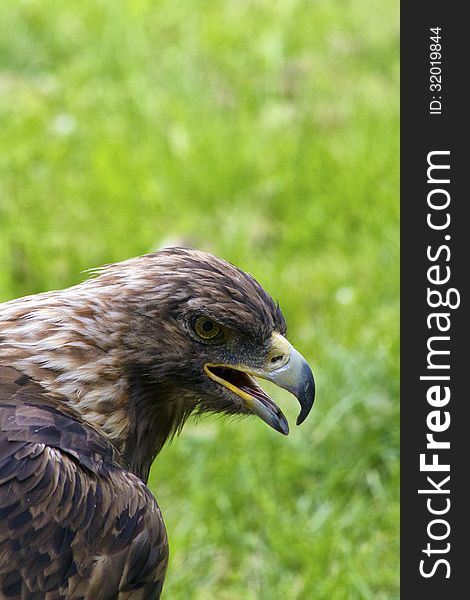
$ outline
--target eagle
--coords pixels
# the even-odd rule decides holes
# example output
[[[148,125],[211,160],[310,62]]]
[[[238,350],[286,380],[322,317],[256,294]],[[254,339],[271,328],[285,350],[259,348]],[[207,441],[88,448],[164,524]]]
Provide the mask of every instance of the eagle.
[[[288,422],[279,408],[258,384],[257,378],[268,380],[296,395],[301,407],[297,425],[307,417],[314,401],[315,387],[311,369],[303,357],[286,339],[286,323],[279,306],[252,276],[220,258],[194,249],[171,248],[95,269],[86,280],[75,286],[16,299],[0,305],[0,600],[147,600],[160,598],[168,562],[167,535],[160,508],[146,484],[152,462],[167,441],[180,432],[188,416],[215,412],[227,415],[255,415],[278,432],[288,435]]]

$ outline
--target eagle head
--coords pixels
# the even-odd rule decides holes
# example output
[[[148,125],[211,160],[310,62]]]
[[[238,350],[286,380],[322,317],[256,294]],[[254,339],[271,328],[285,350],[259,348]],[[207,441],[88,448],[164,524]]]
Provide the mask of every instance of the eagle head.
[[[312,371],[303,357],[286,339],[286,323],[279,306],[252,276],[220,258],[195,250],[173,248],[140,258],[145,284],[136,282],[136,298],[123,344],[128,350],[128,367],[134,380],[158,387],[171,403],[184,403],[179,412],[212,412],[228,414],[255,414],[274,429],[284,434],[289,433],[288,422],[280,409],[257,383],[257,378],[268,380],[294,394],[302,407],[296,424],[302,423],[309,413],[314,400],[315,389]]]

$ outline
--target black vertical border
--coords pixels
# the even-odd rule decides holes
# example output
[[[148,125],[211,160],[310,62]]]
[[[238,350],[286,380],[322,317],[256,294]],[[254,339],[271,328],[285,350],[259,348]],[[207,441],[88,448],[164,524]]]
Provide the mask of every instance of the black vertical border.
[[[470,168],[466,163],[470,154],[467,143],[470,131],[467,115],[470,105],[466,95],[470,70],[468,42],[470,31],[463,14],[464,4],[430,1],[423,3],[401,3],[401,388],[401,599],[468,598],[467,581],[470,577],[470,523],[467,515],[470,502],[470,435],[468,375],[470,371],[468,300],[470,271],[470,220],[466,215],[470,206],[470,196],[465,184]],[[426,496],[417,494],[426,484],[426,474],[419,472],[419,455],[426,451],[426,416],[432,408],[426,401],[426,390],[430,384],[419,379],[426,372],[428,330],[425,318],[432,310],[427,307],[427,270],[430,264],[426,256],[427,245],[437,247],[440,243],[449,245],[451,256],[447,263],[452,271],[449,286],[459,289],[461,299],[459,309],[449,310],[451,321],[449,349],[451,400],[445,410],[450,410],[451,426],[440,437],[451,442],[450,450],[440,452],[442,462],[446,455],[451,465],[449,485],[451,506],[445,517],[451,528],[449,537],[441,542],[434,542],[427,537],[427,526],[433,518],[426,509]],[[426,176],[428,151],[450,150],[450,184],[447,188],[451,195],[451,224],[445,233],[451,236],[450,240],[443,240],[444,232],[433,232],[427,225],[427,195],[430,189]],[[442,52],[442,93],[442,115],[429,115],[430,98],[430,27],[440,27]],[[431,578],[423,578],[419,572],[420,559],[427,558],[422,551],[429,541],[438,548],[450,542],[450,551],[445,554],[434,554],[435,560],[441,557],[447,559],[450,565],[450,578],[445,577],[447,571],[442,564]],[[436,482],[446,474],[436,472]],[[427,568],[433,563],[428,557]]]

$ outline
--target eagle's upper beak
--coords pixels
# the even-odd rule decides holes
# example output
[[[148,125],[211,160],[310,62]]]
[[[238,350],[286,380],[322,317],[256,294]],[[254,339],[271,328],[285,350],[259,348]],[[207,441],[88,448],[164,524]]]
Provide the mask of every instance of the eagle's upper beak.
[[[240,397],[247,408],[276,430],[286,435],[289,431],[288,423],[283,413],[268,395],[263,391],[254,378],[258,377],[272,382],[282,388],[287,390],[297,397],[301,407],[300,413],[297,419],[297,425],[301,424],[308,415],[313,405],[315,394],[315,386],[313,374],[307,362],[297,350],[280,334],[276,332],[272,334],[269,352],[262,367],[257,369],[243,365],[219,364],[208,363],[204,365],[204,370],[210,378],[229,389]]]

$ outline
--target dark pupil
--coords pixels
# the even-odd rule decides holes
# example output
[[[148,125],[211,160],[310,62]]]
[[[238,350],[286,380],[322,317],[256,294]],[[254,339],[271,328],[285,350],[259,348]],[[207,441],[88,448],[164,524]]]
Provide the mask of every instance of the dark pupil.
[[[204,321],[202,328],[204,332],[208,333],[212,331],[214,327],[214,324],[210,321]]]

